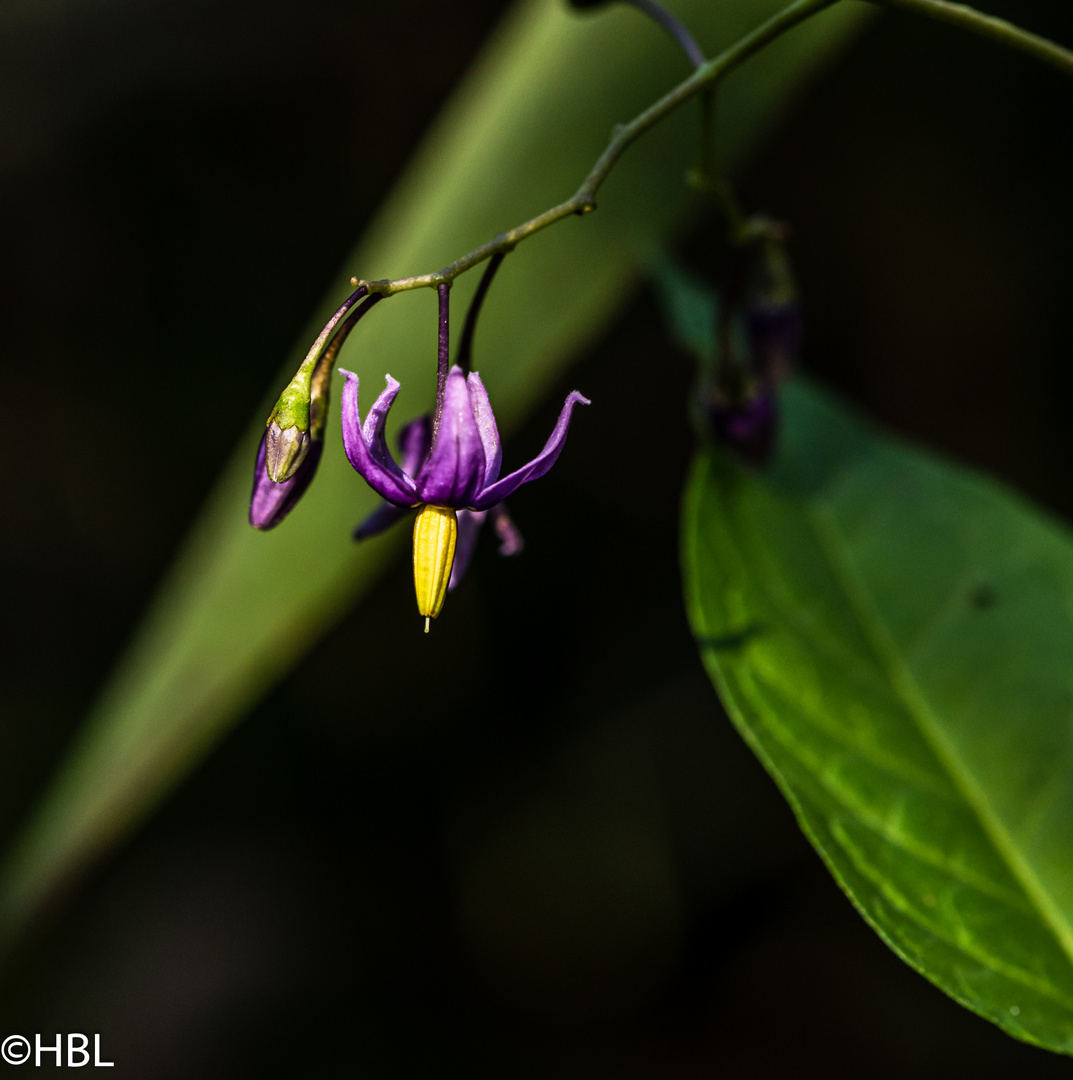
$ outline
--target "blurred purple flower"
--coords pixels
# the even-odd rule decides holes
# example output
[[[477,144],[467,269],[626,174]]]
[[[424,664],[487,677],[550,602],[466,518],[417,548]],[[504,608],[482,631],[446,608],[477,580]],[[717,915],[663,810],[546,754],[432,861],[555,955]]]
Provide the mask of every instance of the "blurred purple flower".
[[[722,340],[722,352],[713,378],[705,390],[708,427],[716,439],[749,465],[761,468],[773,458],[779,427],[778,386],[788,378],[795,365],[802,335],[802,317],[792,270],[784,241],[784,227],[757,217],[755,241],[738,251],[740,288],[727,297]],[[736,346],[737,335],[731,333],[731,323],[731,319],[741,327],[744,344]]]
[[[751,396],[732,404],[715,400],[710,406],[708,415],[712,431],[718,441],[734,450],[742,461],[755,467],[760,467],[768,463],[773,453],[778,431],[779,414],[777,394],[773,385],[762,386]]]
[[[794,297],[783,302],[771,301],[754,303],[745,311],[745,328],[751,354],[752,368],[765,386],[776,386],[788,379],[795,366],[802,338],[803,322],[799,304]]]

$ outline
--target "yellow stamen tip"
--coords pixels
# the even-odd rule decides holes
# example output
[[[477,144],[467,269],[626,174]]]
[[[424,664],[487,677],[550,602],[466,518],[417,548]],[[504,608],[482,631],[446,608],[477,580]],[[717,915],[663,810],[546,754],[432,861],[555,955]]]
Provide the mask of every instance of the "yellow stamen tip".
[[[413,538],[413,560],[416,598],[419,614],[425,617],[427,633],[430,620],[438,616],[444,602],[453,564],[457,535],[457,515],[453,508],[425,505],[420,509],[415,520]]]

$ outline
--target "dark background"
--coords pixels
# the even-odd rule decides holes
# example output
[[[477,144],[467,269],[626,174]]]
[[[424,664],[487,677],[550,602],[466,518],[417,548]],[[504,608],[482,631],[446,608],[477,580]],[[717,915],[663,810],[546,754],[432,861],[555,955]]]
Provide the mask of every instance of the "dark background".
[[[577,386],[597,403],[577,418],[560,465],[512,506],[529,546],[522,559],[499,560],[487,539],[436,634],[415,643],[409,573],[401,564],[234,733],[134,839],[96,872],[2,974],[0,1032],[99,1031],[116,1077],[734,1077],[1053,1077],[1070,1073],[1067,1060],[1020,1044],[961,1009],[895,958],[856,915],[802,837],[774,787],[731,730],[699,665],[682,612],[676,554],[679,491],[692,448],[685,415],[692,371],[664,336],[655,300],[643,290],[628,316],[571,373],[506,451],[513,462],[541,446],[565,391]],[[504,5],[223,0],[61,0],[0,10],[0,362],[4,367],[3,722],[0,726],[0,832],[9,837],[107,674],[218,470],[353,242]],[[746,204],[789,220],[807,319],[803,363],[892,428],[998,474],[1063,516],[1072,516],[1069,335],[1073,86],[1059,74],[938,25],[892,15],[878,19],[769,143],[739,187]],[[1073,43],[1071,6],[1028,0],[987,9]],[[682,254],[699,273],[715,272],[718,233],[710,226],[685,239]],[[638,437],[641,417],[663,435],[655,445]]]

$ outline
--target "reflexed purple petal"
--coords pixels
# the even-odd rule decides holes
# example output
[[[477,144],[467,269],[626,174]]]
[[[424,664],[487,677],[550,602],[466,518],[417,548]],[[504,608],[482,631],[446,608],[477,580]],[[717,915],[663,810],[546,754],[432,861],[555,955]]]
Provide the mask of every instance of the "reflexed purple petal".
[[[411,421],[403,427],[399,434],[397,443],[400,453],[402,470],[411,477],[416,476],[431,447],[432,431],[432,418],[428,413]]]
[[[323,449],[323,440],[312,441],[305,457],[295,474],[289,479],[281,483],[275,483],[267,476],[265,440],[263,436],[258,452],[249,512],[250,525],[263,531],[274,528],[283,520],[307,489],[315,474]]]
[[[461,509],[457,515],[457,535],[454,561],[447,591],[452,591],[461,581],[468,567],[483,523],[486,516],[485,512],[475,512]]]
[[[504,503],[498,503],[488,511],[491,518],[494,530],[500,542],[499,555],[506,557],[512,556],[521,552],[524,548],[524,541],[520,532],[510,516]]]
[[[400,507],[385,500],[355,528],[352,537],[355,541],[363,540],[379,534],[405,518],[409,517],[412,512],[412,507]]]
[[[485,455],[486,463],[482,486],[486,487],[498,479],[502,460],[501,444],[493,412],[486,391],[478,374],[474,372],[466,377],[474,415]]]
[[[427,455],[430,447],[432,426],[430,416],[426,414],[411,421],[402,428],[399,434],[398,443],[404,473],[411,476],[417,471]],[[378,534],[409,515],[412,505],[401,507],[385,500],[354,530],[353,539],[359,541]]]
[[[382,452],[383,456],[390,456],[383,433],[387,417],[400,388],[399,382],[388,374],[385,377],[385,389],[378,395],[361,426],[363,439],[368,447],[373,448],[379,439],[383,447]],[[340,369],[341,373],[358,385],[358,378],[354,373]]]
[[[424,503],[458,509],[469,506],[481,488],[486,466],[486,460],[465,377],[458,366],[453,366],[449,372],[440,424],[434,447],[415,478],[419,501]]]
[[[510,495],[522,484],[545,474],[555,463],[565,442],[573,408],[577,403],[590,404],[589,400],[575,390],[567,397],[554,430],[541,453],[526,465],[481,491],[479,497],[469,504],[475,509],[486,509]]]
[[[344,446],[349,462],[376,492],[389,501],[401,506],[409,506],[418,502],[412,481],[393,460],[387,448],[383,433],[384,421],[400,385],[388,375],[386,389],[379,396],[371,409],[364,428],[361,423],[358,392],[359,380],[352,372],[339,369],[346,379],[342,397],[342,429]]]

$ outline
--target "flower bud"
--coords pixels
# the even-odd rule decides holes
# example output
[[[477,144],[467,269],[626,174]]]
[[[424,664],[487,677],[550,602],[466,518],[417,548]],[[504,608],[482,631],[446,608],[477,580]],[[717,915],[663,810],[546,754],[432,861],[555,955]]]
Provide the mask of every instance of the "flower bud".
[[[779,421],[777,390],[795,366],[802,330],[802,321],[793,274],[785,246],[786,227],[758,215],[747,222],[745,234],[736,251],[732,281],[724,301],[719,338],[719,352],[714,372],[703,378],[700,392],[701,410],[707,431],[745,463],[759,468],[770,460],[777,440]]]
[[[361,284],[328,321],[289,383],[279,397],[267,422],[267,430],[259,446],[249,514],[250,525],[263,530],[271,529],[280,523],[312,482],[323,450],[324,429],[327,417],[331,376],[339,350],[358,321],[380,300],[381,296],[367,297],[368,285]],[[350,310],[363,296],[365,302],[355,311]]]
[[[278,525],[290,511],[305,492],[315,475],[323,449],[323,441],[315,440],[311,443],[308,452],[291,478],[279,483],[270,480],[266,468],[267,433],[260,445],[255,467],[255,473],[249,511],[249,521],[252,526],[262,531],[267,531]]]
[[[324,424],[327,412],[331,371],[338,348],[338,337],[328,348],[307,379],[300,370],[277,401],[258,451],[249,515],[250,524],[264,532],[278,525],[294,506],[313,480],[323,451]]]
[[[325,378],[317,378],[317,369],[327,369],[323,375],[329,375],[336,350],[329,345],[317,361],[315,352],[308,355],[279,397],[268,419],[265,443],[267,476],[274,482],[283,483],[294,476],[309,450],[311,435],[319,438],[320,432],[311,430],[311,407],[314,383],[325,384]]]
[[[269,424],[264,442],[266,471],[270,480],[276,483],[282,483],[294,477],[309,451],[311,440],[308,432],[300,430],[296,424],[282,430],[277,420],[273,419]]]
[[[731,449],[740,460],[753,467],[762,467],[770,460],[775,446],[779,419],[777,396],[772,388],[758,390],[754,396],[731,403],[716,400],[709,408],[708,417],[712,433],[717,441]]]
[[[802,321],[795,280],[782,237],[773,230],[757,244],[743,303],[743,313],[750,354],[750,366],[753,374],[765,385],[776,385],[788,376],[796,363],[802,332]]]

